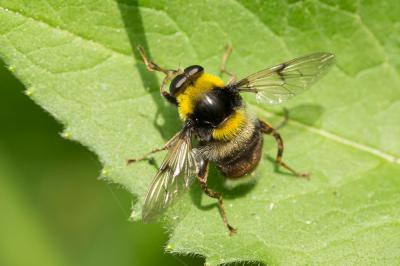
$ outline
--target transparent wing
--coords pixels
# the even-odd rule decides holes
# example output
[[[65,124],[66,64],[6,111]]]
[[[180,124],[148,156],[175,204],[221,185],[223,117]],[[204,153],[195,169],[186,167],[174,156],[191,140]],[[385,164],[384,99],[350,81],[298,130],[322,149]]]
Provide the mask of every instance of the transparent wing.
[[[257,100],[260,100],[269,104],[279,104],[302,92],[307,89],[316,81],[326,73],[335,62],[335,55],[328,53],[315,53],[300,57],[292,60],[255,73],[241,80],[233,85],[240,91],[244,91],[256,93]]]
[[[181,132],[174,136],[168,145],[169,145],[168,153],[155,177],[147,194],[143,208],[142,215],[142,219],[145,221],[150,221],[156,219],[184,193],[190,186],[195,178],[197,173],[195,156],[192,150],[191,135],[191,129],[183,129]]]

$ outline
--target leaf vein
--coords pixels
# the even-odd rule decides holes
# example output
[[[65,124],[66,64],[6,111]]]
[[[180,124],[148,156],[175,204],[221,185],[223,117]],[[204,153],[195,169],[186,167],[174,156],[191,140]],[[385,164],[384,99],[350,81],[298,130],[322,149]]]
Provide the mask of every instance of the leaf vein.
[[[356,149],[362,151],[372,154],[385,160],[391,163],[400,164],[400,157],[393,155],[374,147],[348,139],[323,129],[318,128],[307,125],[299,121],[292,119],[288,120],[288,124],[292,124],[299,127],[304,129],[310,132],[323,137],[332,141],[346,145]],[[278,114],[267,111],[258,106],[252,105],[257,109],[267,114],[267,116],[279,116]]]
[[[6,12],[11,12],[22,17],[35,21],[55,30],[57,30],[73,36],[82,40],[85,41],[92,43],[112,53],[126,57],[132,58],[131,57],[130,53],[125,53],[119,50],[117,50],[97,41],[98,40],[91,39],[85,36],[77,34],[76,32],[73,32],[65,28],[63,28],[59,26],[52,25],[50,22],[38,19],[22,12],[0,6],[0,10],[1,9]]]

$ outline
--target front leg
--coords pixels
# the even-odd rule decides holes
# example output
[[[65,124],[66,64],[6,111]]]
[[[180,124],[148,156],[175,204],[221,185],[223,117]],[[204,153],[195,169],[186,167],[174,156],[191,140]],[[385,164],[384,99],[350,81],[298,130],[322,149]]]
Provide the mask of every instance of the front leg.
[[[144,49],[142,46],[138,46],[138,49],[141,56],[148,70],[152,72],[152,71],[156,71],[164,73],[166,75],[162,82],[161,86],[160,87],[160,94],[168,101],[173,104],[177,105],[177,101],[176,98],[171,95],[170,94],[165,88],[167,83],[170,81],[177,75],[182,71],[178,70],[171,70],[163,68],[158,65],[146,56]]]
[[[208,195],[210,197],[218,199],[218,207],[224,223],[228,230],[230,235],[231,235],[235,234],[237,230],[229,224],[225,211],[223,198],[219,193],[212,190],[208,188],[207,181],[209,164],[208,160],[206,160],[199,163],[199,172],[197,178],[204,193]]]
[[[236,75],[226,69],[226,64],[232,52],[233,48],[234,47],[230,44],[227,44],[225,47],[225,51],[222,58],[220,68],[220,73],[221,75],[224,73],[231,77],[228,83],[230,85],[236,82],[237,78]]]

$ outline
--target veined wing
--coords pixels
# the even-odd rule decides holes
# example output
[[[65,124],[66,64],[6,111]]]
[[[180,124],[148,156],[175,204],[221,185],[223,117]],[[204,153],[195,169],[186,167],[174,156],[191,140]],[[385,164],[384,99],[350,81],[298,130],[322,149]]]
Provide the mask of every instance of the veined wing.
[[[315,53],[294,59],[289,61],[255,73],[243,79],[232,85],[237,88],[240,92],[251,92],[256,93],[256,98],[269,104],[279,104],[302,92],[307,89],[316,81],[326,73],[335,62],[335,56],[330,53]]]
[[[189,128],[184,128],[181,132],[174,136],[170,141],[168,145],[169,146],[168,153],[155,177],[147,194],[143,208],[142,215],[142,219],[145,221],[150,221],[156,219],[184,193],[190,186],[195,178],[197,173],[195,156],[192,150],[191,135],[193,131]]]

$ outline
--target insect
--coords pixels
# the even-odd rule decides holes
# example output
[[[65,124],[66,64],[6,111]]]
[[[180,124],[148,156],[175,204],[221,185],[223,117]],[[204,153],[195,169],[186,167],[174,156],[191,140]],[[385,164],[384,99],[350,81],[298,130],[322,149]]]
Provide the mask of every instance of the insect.
[[[205,194],[218,200],[218,207],[224,223],[230,234],[234,234],[236,230],[229,222],[225,211],[223,198],[221,194],[210,189],[207,184],[209,162],[214,162],[221,173],[228,178],[235,179],[251,173],[259,163],[262,154],[263,134],[271,135],[275,138],[278,147],[275,164],[286,169],[296,176],[307,178],[308,174],[298,172],[286,164],[282,159],[284,147],[282,138],[276,129],[247,110],[241,96],[242,93],[253,93],[261,103],[272,104],[279,104],[286,101],[307,89],[335,63],[335,56],[330,53],[315,53],[300,57],[257,72],[237,81],[235,76],[225,69],[225,64],[232,50],[232,46],[227,46],[221,65],[221,72],[229,75],[232,79],[226,84],[218,77],[205,72],[203,66],[193,65],[183,69],[173,70],[162,68],[147,57],[143,48],[139,46],[139,51],[148,70],[163,72],[165,76],[160,87],[160,93],[169,102],[176,106],[180,117],[183,121],[183,128],[162,147],[154,149],[140,158],[130,159],[126,162],[131,163],[148,159],[150,155],[164,150],[168,152],[157,173],[148,191],[143,208],[142,217],[144,221],[150,221],[156,219],[184,193],[196,178]],[[198,139],[198,147],[193,147],[192,141],[193,137]],[[169,92],[165,88],[170,81]]]

